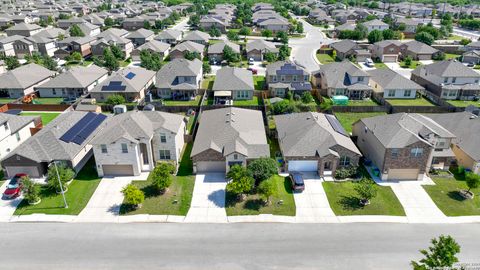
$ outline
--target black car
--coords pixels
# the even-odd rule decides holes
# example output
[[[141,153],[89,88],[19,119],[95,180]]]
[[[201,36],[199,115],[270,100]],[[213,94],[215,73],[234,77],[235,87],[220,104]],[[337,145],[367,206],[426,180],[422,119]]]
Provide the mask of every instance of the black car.
[[[295,191],[302,191],[305,189],[304,180],[302,174],[297,172],[291,172],[290,175],[290,177],[292,185],[292,189]]]

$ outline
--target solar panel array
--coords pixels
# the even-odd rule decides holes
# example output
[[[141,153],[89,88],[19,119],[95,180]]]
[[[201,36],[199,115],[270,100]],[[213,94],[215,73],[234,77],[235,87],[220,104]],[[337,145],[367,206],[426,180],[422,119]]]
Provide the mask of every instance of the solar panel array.
[[[334,130],[339,133],[345,136],[349,137],[348,133],[347,133],[343,127],[334,115],[325,114],[325,116],[328,121]]]
[[[125,77],[130,80],[134,78],[136,75],[135,73],[131,72],[129,72]]]
[[[124,84],[123,86],[121,81],[109,81],[111,82],[107,85],[102,86],[102,91],[125,91],[126,87]]]
[[[303,71],[301,69],[297,69],[297,67],[291,64],[287,63],[280,67],[280,70],[277,71],[277,75],[303,75]]]
[[[85,116],[60,137],[60,141],[61,140],[67,143],[73,142],[78,145],[81,145],[100,125],[100,124],[108,117],[102,114],[97,114],[92,112],[88,112]]]

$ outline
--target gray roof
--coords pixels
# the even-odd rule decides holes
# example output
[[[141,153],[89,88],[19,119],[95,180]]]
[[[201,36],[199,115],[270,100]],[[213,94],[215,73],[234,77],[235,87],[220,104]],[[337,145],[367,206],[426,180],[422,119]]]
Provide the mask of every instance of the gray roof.
[[[1,38],[0,39],[0,44],[6,44],[14,42],[18,40],[24,39],[25,38],[24,36],[16,35],[11,35],[13,36],[9,36]]]
[[[35,24],[19,23],[20,24],[15,24],[15,25],[7,29],[7,31],[26,31],[26,30],[30,31],[39,29],[43,28],[40,26]]]
[[[115,28],[110,28],[102,32],[95,37],[99,38],[104,37],[110,35],[114,35],[122,37],[127,35],[129,32],[123,29]]]
[[[83,152],[85,147],[95,135],[95,132],[101,129],[104,123],[103,123],[80,145],[72,142],[67,143],[59,139],[65,133],[87,114],[87,112],[73,111],[62,113],[47,125],[42,128],[38,133],[28,139],[7,156],[19,155],[37,162],[50,162],[54,160],[71,160],[81,152]]]
[[[159,40],[170,39],[177,39],[181,38],[182,34],[182,32],[178,30],[172,29],[168,29],[159,33],[159,34],[154,38]]]
[[[109,77],[104,81],[96,86],[91,92],[109,92],[107,91],[116,92],[126,92],[135,93],[139,92],[146,86],[149,81],[153,79],[156,73],[152,71],[143,68],[135,67],[127,67],[116,72]],[[106,90],[112,81],[113,84],[120,84],[114,89]],[[134,76],[131,79],[127,78],[130,74]],[[125,88],[123,90],[118,88]]]
[[[347,22],[347,23],[340,25],[336,27],[335,28],[336,31],[353,30],[356,28],[356,24],[354,23]]]
[[[190,61],[186,59],[175,59],[165,65],[157,72],[156,78],[156,88],[171,88],[172,86],[179,85],[177,78],[180,76],[191,77],[195,77],[202,73],[202,62],[197,59]],[[191,88],[190,84],[185,87]],[[196,89],[198,85],[194,85]]]
[[[32,37],[42,37],[51,39],[55,39],[60,35],[65,35],[66,33],[66,31],[60,28],[47,28],[36,34]]]
[[[175,51],[177,50],[183,52],[187,51],[194,52],[203,53],[205,46],[201,44],[191,41],[185,41],[181,43],[172,48],[171,51]]]
[[[375,20],[368,21],[363,23],[364,26],[388,26],[388,24],[387,24],[382,21],[378,19],[373,19]]]
[[[412,81],[406,78],[394,71],[388,68],[381,69],[374,69],[367,72],[371,75],[371,79],[381,86],[384,90],[395,89],[404,89],[419,90],[423,90],[423,87]]]
[[[249,158],[270,157],[269,147],[266,137],[262,114],[262,111],[231,107],[204,111],[201,116],[199,128],[194,143],[191,155],[192,157],[207,150],[214,150],[226,156],[232,153],[239,153]]]
[[[280,75],[298,75],[302,76],[309,75],[309,74],[307,70],[291,61],[278,61],[267,65],[266,70],[266,76],[275,74]]]
[[[123,37],[111,34],[110,35],[106,35],[99,39],[91,45],[97,45],[102,43],[113,44],[126,44],[131,43],[131,40],[128,39]]]
[[[412,73],[419,75],[423,75],[427,74],[427,76],[421,76],[424,77],[437,77],[443,80],[444,77],[479,77],[480,79],[480,74],[470,68],[467,67],[461,63],[453,60],[447,60],[443,61],[435,62],[428,65],[423,65],[416,68]]]
[[[154,32],[150,30],[142,28],[139,29],[130,33],[125,37],[128,38],[139,39],[142,38],[147,38],[154,35]]]
[[[407,46],[407,50],[411,51],[417,54],[434,54],[438,52],[438,50],[424,43],[414,40],[406,43]]]
[[[222,54],[225,47],[226,46],[230,47],[235,53],[240,53],[240,47],[239,45],[232,42],[225,40],[226,41],[221,40],[223,41],[216,43],[209,46],[208,50],[208,54]]]
[[[246,51],[249,52],[253,50],[259,50],[263,52],[270,52],[277,53],[280,51],[276,47],[274,43],[260,39],[258,40],[254,40],[246,44]]]
[[[182,115],[156,111],[131,111],[125,113],[119,114],[108,118],[102,130],[98,132],[91,142],[91,144],[109,144],[115,142],[119,139],[122,138],[138,143],[141,138],[150,139],[159,128],[163,128],[175,134],[179,132],[181,126],[184,121],[184,117]]]
[[[211,37],[208,33],[200,32],[202,31],[194,30],[196,31],[188,32],[186,35],[183,39],[183,40],[188,41],[199,41],[208,42],[208,41]]]
[[[254,90],[254,85],[252,72],[248,70],[242,68],[232,67],[223,67],[217,71],[215,80],[212,89],[213,91],[234,90]]]
[[[30,87],[50,77],[52,77],[57,73],[47,69],[42,66],[32,63],[27,65],[21,66],[15,69],[0,75],[0,89],[25,89]]]
[[[361,156],[360,152],[348,135],[338,132],[332,125],[325,114],[313,112],[307,112],[305,113],[297,113],[274,116],[275,123],[277,128],[279,144],[283,155],[289,157],[311,157],[318,156],[322,157],[329,154],[340,155],[331,147],[340,146],[351,151]]]
[[[358,46],[356,42],[349,40],[343,40],[341,41],[340,41],[330,44],[330,47],[334,49],[339,52],[345,53],[356,48]]]
[[[0,113],[0,125],[2,125],[7,122],[9,126],[9,130],[10,134],[14,134],[15,133],[30,123],[34,121],[36,121],[34,120],[40,117],[36,116],[28,116],[14,115],[6,113]]]
[[[101,67],[94,65],[88,67],[78,66],[73,67],[65,72],[35,88],[85,88],[89,86],[102,77],[108,73],[108,70]]]
[[[346,88],[353,85],[361,85],[361,83],[352,84],[349,79],[349,76],[358,76],[369,77],[370,75],[365,71],[356,66],[349,61],[345,60],[341,62],[336,62],[324,65],[322,65],[319,72],[323,74],[326,80],[327,87],[332,88]],[[369,87],[366,84],[365,87]]]
[[[138,47],[137,46],[137,50],[141,50],[140,51],[145,49],[154,51],[155,52],[164,52],[170,49],[170,44],[166,43],[156,40],[151,40],[147,42]]]

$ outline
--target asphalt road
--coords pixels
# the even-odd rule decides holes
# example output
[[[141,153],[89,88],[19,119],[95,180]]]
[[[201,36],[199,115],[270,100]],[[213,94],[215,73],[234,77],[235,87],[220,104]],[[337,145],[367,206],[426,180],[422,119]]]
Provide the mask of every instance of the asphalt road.
[[[376,224],[196,224],[160,224],[148,223],[142,224],[34,223],[17,224],[11,223],[0,223],[1,255],[0,268],[5,269],[218,269],[226,270],[250,269],[408,269],[410,260],[420,258],[419,249],[428,247],[430,238],[443,234],[451,234],[460,243],[462,250],[459,257],[462,262],[480,262],[480,232],[478,224],[446,225]]]

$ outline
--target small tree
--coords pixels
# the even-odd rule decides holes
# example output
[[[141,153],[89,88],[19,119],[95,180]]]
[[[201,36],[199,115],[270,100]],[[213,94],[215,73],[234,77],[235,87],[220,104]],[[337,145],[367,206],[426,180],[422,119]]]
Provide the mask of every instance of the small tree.
[[[250,35],[251,31],[251,29],[247,27],[243,27],[239,30],[238,34],[239,32],[239,35],[247,36]]]
[[[191,61],[192,60],[194,60],[196,58],[200,60],[201,60],[201,56],[198,52],[194,52],[188,51],[184,54],[184,58]]]
[[[235,32],[231,30],[227,32],[227,38],[232,41],[237,41],[239,40],[239,36],[238,33]]]
[[[125,57],[125,53],[120,49],[121,48],[115,45],[110,45],[110,49],[112,53],[115,57],[115,58],[119,60],[123,60]]]
[[[261,32],[262,36],[267,38],[267,39],[271,37],[272,37],[273,34],[271,30],[267,29],[266,29]]]
[[[454,263],[458,262],[458,257],[457,259],[456,254],[460,252],[460,247],[456,241],[452,237],[448,235],[447,236],[441,235],[438,239],[434,238],[431,241],[432,246],[427,249],[429,250],[419,250],[425,257],[418,262],[412,261],[411,260],[411,264],[415,270],[449,268],[453,266]]]
[[[303,93],[301,97],[302,102],[306,104],[310,103],[314,101],[314,99],[311,93],[307,91]]]
[[[433,35],[427,32],[421,32],[415,35],[415,40],[422,42],[428,45],[432,45],[435,39]]]
[[[172,183],[171,170],[172,172],[171,167],[173,165],[166,163],[160,163],[155,167],[150,176],[151,178],[153,187],[160,193],[164,193],[171,184]]]
[[[119,63],[117,59],[110,49],[111,48],[105,48],[104,51],[104,66],[110,70],[110,71],[117,70],[119,67]]]
[[[147,20],[146,19],[143,23],[143,28],[148,29],[152,28],[151,27],[151,23]]]
[[[47,182],[49,187],[57,192],[60,192],[63,187],[63,189],[64,193],[65,191],[66,193],[67,187],[66,183],[71,180],[72,180],[75,174],[73,170],[69,168],[64,165],[51,165],[48,170],[47,177]],[[58,177],[60,178],[60,183],[59,183]],[[61,183],[62,184],[62,188],[61,188],[60,184]],[[58,170],[58,176],[57,174],[57,168]]]
[[[39,194],[40,188],[39,190],[39,185],[33,182],[29,177],[25,176],[26,177],[22,177],[22,191],[24,195],[24,197],[28,202],[30,204],[34,204],[39,202],[40,198]]]
[[[121,190],[124,195],[124,197],[125,203],[131,206],[135,207],[140,206],[141,208],[141,205],[144,201],[145,197],[143,192],[136,186],[132,184],[129,184]]]
[[[104,23],[106,27],[112,27],[115,23],[113,19],[109,17],[107,17],[106,19],[105,17]]]
[[[71,26],[69,31],[70,35],[70,36],[75,37],[84,37],[85,35],[78,25],[75,24]]]
[[[239,165],[235,165],[230,168],[230,170],[227,174],[227,177],[232,180],[226,185],[226,191],[235,194],[243,200],[243,195],[251,191],[253,187],[254,183],[254,179],[245,168]]]
[[[42,57],[42,65],[46,68],[53,71],[57,71],[58,69],[58,65],[56,61],[51,57],[47,55],[46,55]]]
[[[265,61],[269,62],[270,63],[275,62],[277,60],[277,56],[272,52],[266,52],[264,56]]]
[[[274,159],[265,157],[263,158],[259,158],[254,160],[248,164],[247,168],[250,173],[256,181],[258,183],[262,182],[263,181],[278,173],[277,163]]]
[[[303,23],[299,22],[298,21],[296,28],[296,32],[299,33],[303,33],[304,31]]]
[[[383,36],[382,31],[378,30],[372,30],[368,35],[368,40],[370,44],[374,44],[375,43],[383,40]]]
[[[366,205],[370,204],[370,200],[377,196],[377,189],[374,182],[372,180],[365,178],[364,178],[358,182],[355,186],[354,189],[362,199],[360,201],[361,205]]]
[[[207,62],[203,62],[202,66],[203,70],[203,74],[207,74],[211,72],[211,65]]]
[[[480,187],[480,175],[473,173],[467,173],[465,177],[466,184],[468,188],[467,193],[469,193],[472,195],[471,198],[473,198],[473,194],[472,192],[471,194],[471,189],[475,189],[479,187]]]
[[[13,56],[8,56],[7,58],[6,56],[4,60],[8,70],[12,70],[21,66],[21,64],[19,62],[17,57]]]
[[[410,67],[412,63],[412,59],[411,56],[407,56],[404,61],[406,67]]]
[[[281,41],[280,42],[284,44],[288,44],[288,39],[289,41],[288,34],[284,31],[279,31],[278,33],[277,31],[276,38]]]
[[[214,37],[218,37],[221,36],[221,32],[220,31],[217,27],[213,26],[214,27],[211,27],[209,32],[210,36]]]
[[[76,52],[73,52],[70,56],[70,60],[73,61],[79,62],[83,59],[81,54],[80,53],[75,51]]]
[[[113,105],[117,105],[126,103],[125,97],[121,95],[115,94],[108,96],[108,98],[106,100],[106,104]]]
[[[332,57],[334,61],[336,60],[337,56],[337,52],[338,51],[334,50],[332,52]]]
[[[268,206],[270,203],[270,197],[275,194],[273,193],[275,192],[273,183],[271,180],[267,180],[260,183],[257,189],[258,192],[265,201]]]

